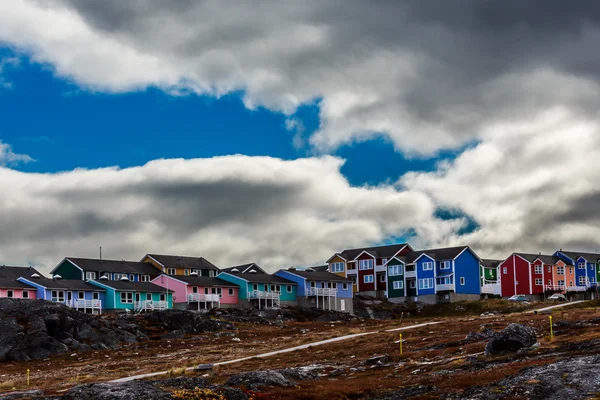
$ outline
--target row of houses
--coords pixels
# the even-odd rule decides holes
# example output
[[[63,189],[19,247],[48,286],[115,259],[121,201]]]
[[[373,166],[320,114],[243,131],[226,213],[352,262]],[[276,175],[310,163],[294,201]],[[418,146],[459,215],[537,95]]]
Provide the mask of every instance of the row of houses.
[[[504,260],[481,259],[469,246],[416,250],[406,243],[392,245],[349,249],[334,254],[321,266],[281,269],[270,275],[255,262],[221,269],[205,258],[147,254],[139,261],[108,260],[66,257],[45,277],[33,267],[0,267],[0,297],[32,299],[36,298],[63,303],[83,311],[98,312],[105,310],[138,312],[172,308],[253,307],[279,307],[283,305],[295,305],[353,312],[353,297],[357,294],[388,299],[392,302],[419,301],[431,304],[464,300],[474,300],[489,296],[509,297],[518,294],[543,297],[549,293],[584,294],[595,291],[600,274],[600,257],[596,254],[558,251],[551,255],[515,253]]]

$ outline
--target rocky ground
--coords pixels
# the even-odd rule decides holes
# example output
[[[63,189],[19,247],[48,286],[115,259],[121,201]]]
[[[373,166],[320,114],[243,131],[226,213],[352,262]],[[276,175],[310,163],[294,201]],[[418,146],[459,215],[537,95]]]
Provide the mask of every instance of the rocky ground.
[[[208,320],[222,325],[214,331],[192,332],[185,329],[186,319],[149,314],[140,325],[148,338],[122,344],[117,350],[98,349],[82,354],[69,352],[43,360],[7,361],[0,364],[0,392],[40,389],[44,391],[30,394],[39,398],[90,399],[168,398],[173,399],[322,399],[430,399],[595,398],[600,391],[600,379],[594,373],[600,365],[600,311],[595,308],[577,308],[553,311],[555,338],[549,338],[549,314],[503,314],[501,310],[490,310],[476,315],[462,316],[463,310],[476,306],[457,305],[459,316],[441,318],[444,323],[403,332],[403,354],[399,354],[399,333],[384,331],[398,326],[399,320],[376,321],[356,319],[336,321],[336,315],[328,315],[329,322],[302,321],[286,316],[284,312],[228,311],[197,317],[199,322]],[[255,358],[206,370],[184,372],[184,367],[238,358],[346,334],[370,331],[379,333],[262,359]],[[96,383],[128,375],[169,369],[170,373],[160,379],[122,384]],[[24,372],[29,367],[32,372],[32,386],[25,386]],[[411,316],[403,320],[402,326],[424,321]],[[172,332],[175,338],[160,338]]]

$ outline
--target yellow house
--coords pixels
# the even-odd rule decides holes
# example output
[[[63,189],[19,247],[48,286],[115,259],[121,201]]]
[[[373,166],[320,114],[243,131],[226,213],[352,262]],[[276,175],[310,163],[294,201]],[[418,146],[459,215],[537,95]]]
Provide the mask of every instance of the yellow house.
[[[204,258],[202,257],[192,257],[152,254],[147,254],[142,258],[142,262],[151,264],[161,272],[170,275],[181,275],[185,276],[194,275],[210,277],[215,277],[219,272],[219,268]]]

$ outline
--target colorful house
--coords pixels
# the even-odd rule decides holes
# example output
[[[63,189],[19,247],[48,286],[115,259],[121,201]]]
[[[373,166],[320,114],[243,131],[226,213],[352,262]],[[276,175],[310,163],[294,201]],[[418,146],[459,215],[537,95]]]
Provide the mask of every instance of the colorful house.
[[[105,290],[80,280],[72,280],[62,279],[57,275],[52,279],[32,274],[31,276],[18,278],[18,281],[27,285],[36,290],[36,298],[64,304],[70,307],[84,312],[101,313],[104,308],[105,296]]]
[[[172,308],[172,291],[150,282],[133,282],[126,279],[128,278],[124,278],[118,281],[103,280],[99,281],[93,280],[88,281],[90,284],[106,291],[106,295],[104,305],[105,309],[120,312],[127,311],[142,312],[168,309]]]
[[[562,249],[554,253],[554,255],[564,261],[566,264],[574,266],[574,285],[567,285],[567,292],[580,293],[588,292],[593,293],[597,290],[598,276],[598,263],[600,256],[596,253],[592,253],[569,251],[563,251]]]
[[[37,270],[32,267],[22,267],[0,266],[0,298],[34,299],[37,297],[37,291],[29,285],[19,281],[18,278],[23,277],[42,276]]]
[[[163,274],[153,280],[152,283],[162,287],[173,291],[173,300],[175,308],[194,308],[235,307],[238,303],[239,286],[215,277],[198,276],[193,273],[188,276],[171,276]]]
[[[148,254],[143,257],[141,261],[151,265],[160,272],[169,275],[188,276],[195,274],[199,276],[216,277],[220,269],[203,257],[193,257],[155,254]]]
[[[60,262],[51,272],[52,275],[60,275],[62,279],[69,280],[77,279],[80,280],[95,280],[104,279],[118,281],[124,277],[133,282],[149,282],[160,274],[154,267],[146,263],[121,260],[90,259],[82,258],[67,257]]]
[[[242,307],[251,305],[260,308],[269,307],[278,307],[283,304],[292,305],[297,305],[297,283],[277,276],[264,273],[254,272],[236,272],[237,268],[233,268],[233,270],[226,272],[221,272],[218,276],[218,278],[236,285],[239,287],[239,303]]]
[[[388,284],[387,298],[394,302],[412,301],[416,300],[431,304],[464,300],[474,300],[479,299],[481,294],[480,281],[480,260],[476,253],[468,246],[411,251],[393,257],[386,262],[386,269]]]
[[[480,273],[481,279],[480,283],[482,296],[501,296],[501,286],[499,278],[499,271],[502,260],[490,259],[481,259],[480,266]]]
[[[311,268],[300,270],[292,267],[286,270],[282,269],[276,272],[275,275],[297,284],[297,297],[298,305],[304,307],[315,307],[325,309],[331,309],[353,313],[353,301],[352,280],[326,271],[316,271]]]
[[[327,264],[329,265],[328,272],[353,280],[353,292],[377,297],[384,297],[388,288],[387,281],[386,263],[394,257],[402,256],[414,250],[407,243],[393,245],[348,249],[334,255],[327,260]]]
[[[246,263],[248,264],[244,264],[226,268],[219,270],[222,272],[230,272],[251,273],[255,273],[266,274],[268,273],[257,264],[255,263]]]

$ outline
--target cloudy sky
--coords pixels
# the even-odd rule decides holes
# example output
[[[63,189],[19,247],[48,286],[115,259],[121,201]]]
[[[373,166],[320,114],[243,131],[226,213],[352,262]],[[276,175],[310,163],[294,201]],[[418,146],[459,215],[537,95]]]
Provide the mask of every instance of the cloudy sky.
[[[581,0],[574,6],[559,0],[500,1],[462,0],[399,1],[309,0],[235,2],[219,0],[165,2],[161,0],[5,0],[0,7],[0,263],[52,267],[65,256],[96,257],[100,245],[106,258],[139,259],[147,252],[204,256],[220,266],[253,261],[270,269],[322,263],[334,252],[345,248],[407,240],[415,247],[469,244],[482,257],[505,257],[513,251],[550,252],[559,249],[600,250],[600,53],[600,2]]]

